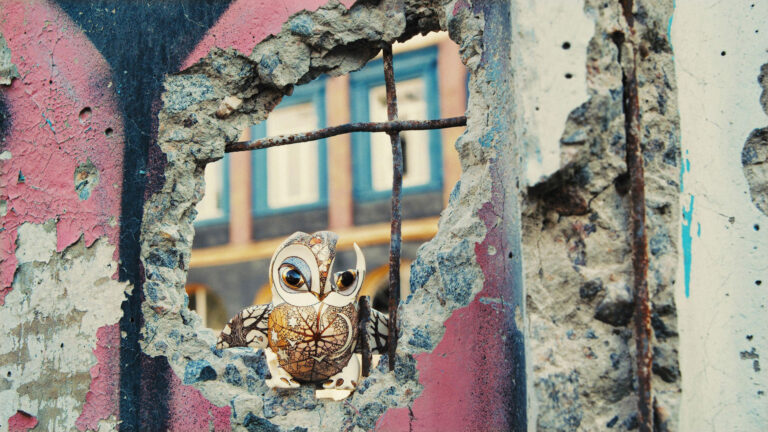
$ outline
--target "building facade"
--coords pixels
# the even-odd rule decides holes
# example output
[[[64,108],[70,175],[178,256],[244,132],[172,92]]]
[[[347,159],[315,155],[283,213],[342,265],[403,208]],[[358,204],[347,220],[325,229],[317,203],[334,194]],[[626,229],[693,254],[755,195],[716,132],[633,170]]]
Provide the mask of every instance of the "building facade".
[[[221,329],[228,318],[246,306],[270,302],[268,267],[273,250],[284,238],[296,231],[334,230],[341,235],[337,267],[354,267],[352,243],[357,242],[364,250],[368,271],[361,295],[370,295],[374,308],[385,311],[387,302],[392,169],[389,137],[385,134],[355,133],[313,142],[227,155],[221,160],[206,166],[206,195],[197,207],[196,233],[188,282],[190,303],[213,329]],[[382,60],[378,57],[360,70],[338,78],[323,77],[295,88],[290,96],[285,96],[266,121],[246,129],[240,140],[253,140],[270,136],[303,132],[348,122],[387,121]],[[436,234],[438,218],[459,176],[459,165],[454,143],[464,128],[406,132],[401,134],[404,156],[403,196],[403,241],[401,272],[401,298],[409,294],[410,263],[416,258],[418,247]],[[458,49],[445,33],[434,33],[394,45],[394,63],[400,120],[425,120],[465,115],[467,75],[458,55]]]

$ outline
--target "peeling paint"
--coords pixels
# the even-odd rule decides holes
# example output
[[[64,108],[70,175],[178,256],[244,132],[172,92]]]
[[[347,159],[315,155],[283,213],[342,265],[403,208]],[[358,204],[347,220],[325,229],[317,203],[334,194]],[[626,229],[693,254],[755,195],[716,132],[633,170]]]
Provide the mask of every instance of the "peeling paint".
[[[8,419],[8,432],[25,432],[36,427],[38,423],[37,419],[32,415],[20,410]]]
[[[119,137],[122,129],[113,93],[93,90],[109,80],[110,69],[88,39],[68,17],[55,6],[44,2],[7,1],[3,6],[5,18],[0,24],[0,33],[15,36],[7,40],[12,59],[21,73],[3,93],[3,100],[13,120],[5,134],[3,148],[14,156],[4,161],[0,178],[0,198],[7,201],[8,213],[0,222],[0,306],[10,290],[18,263],[14,254],[18,228],[25,222],[39,223],[53,218],[57,218],[57,251],[62,251],[83,236],[87,246],[104,235],[117,245],[118,228],[107,225],[108,218],[119,213],[119,191],[106,185],[120,184],[122,161]],[[101,173],[102,183],[93,189],[94,199],[81,201],[76,193],[72,174],[79,163],[84,163],[90,158]],[[93,128],[83,128],[77,117],[83,106],[93,107],[94,111],[89,123]],[[105,141],[97,131],[109,126],[115,129],[118,139]],[[46,88],[46,91],[29,91],[30,88]],[[26,32],[28,28],[42,29],[34,32]],[[83,60],[71,63],[72,58]],[[64,69],[56,64],[67,64]]]
[[[97,344],[93,351],[98,363],[90,369],[91,382],[82,411],[75,424],[79,431],[91,430],[98,431],[102,420],[118,415],[119,399],[119,375],[120,371],[119,358],[120,333],[119,325],[114,324],[101,327],[97,330]]]
[[[116,271],[117,263],[113,260],[115,249],[106,239],[98,239],[88,248],[82,238],[62,252],[57,252],[57,235],[55,220],[40,224],[25,223],[19,227],[16,254],[18,265],[13,287],[5,300],[14,307],[4,309],[2,316],[4,332],[0,333],[0,364],[9,383],[9,389],[0,393],[0,418],[9,418],[17,408],[33,413],[43,429],[73,429],[84,403],[96,404],[95,395],[87,396],[90,385],[96,390],[110,388],[103,380],[116,380],[116,374],[109,377],[106,365],[96,365],[100,378],[91,376],[97,369],[88,370],[100,360],[101,348],[97,348],[97,335],[104,336],[103,326],[113,324],[119,317],[120,306],[127,288],[126,284],[117,282],[110,277]]]

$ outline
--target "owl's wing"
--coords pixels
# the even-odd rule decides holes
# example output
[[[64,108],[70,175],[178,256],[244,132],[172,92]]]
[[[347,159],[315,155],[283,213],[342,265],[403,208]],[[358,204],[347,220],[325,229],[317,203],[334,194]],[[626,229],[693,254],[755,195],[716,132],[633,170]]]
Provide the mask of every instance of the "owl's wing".
[[[371,308],[370,311],[370,319],[367,326],[367,336],[370,349],[372,354],[385,354],[387,350],[388,322],[388,315]],[[361,353],[361,345],[357,344],[354,352]]]
[[[246,308],[236,315],[229,321],[220,334],[216,346],[218,349],[237,347],[266,348],[267,344],[268,318],[273,307],[270,303],[266,305],[257,305]]]

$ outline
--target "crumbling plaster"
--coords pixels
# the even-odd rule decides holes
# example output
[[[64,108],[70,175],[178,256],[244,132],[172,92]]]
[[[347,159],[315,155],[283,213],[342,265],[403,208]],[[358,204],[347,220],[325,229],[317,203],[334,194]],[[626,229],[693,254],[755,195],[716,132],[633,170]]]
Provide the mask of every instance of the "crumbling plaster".
[[[110,277],[117,270],[117,262],[113,260],[114,247],[104,239],[97,240],[88,248],[82,238],[61,252],[57,252],[57,235],[55,219],[42,224],[26,223],[19,227],[16,254],[19,263],[12,290],[6,298],[10,307],[4,308],[2,316],[3,331],[0,336],[0,419],[9,419],[19,410],[34,415],[44,430],[74,429],[91,384],[93,357],[92,349],[97,345],[97,330],[113,326],[120,314],[120,304],[129,285],[115,281]],[[117,419],[113,417],[107,424],[114,426]]]
[[[572,88],[586,84],[587,101],[571,110],[557,141],[536,133],[541,155],[558,152],[558,170],[529,173],[528,178],[545,177],[527,189],[523,222],[527,298],[530,323],[529,341],[537,430],[629,430],[638,426],[634,350],[632,281],[627,167],[625,157],[625,119],[623,108],[622,68],[629,65],[619,57],[622,42],[615,36],[626,29],[620,2],[585,1],[583,13],[593,22],[594,31],[576,33],[590,40],[567,40],[570,46],[585,49],[587,62],[562,62],[553,74],[548,63],[537,67],[521,61],[526,76],[553,76],[560,80],[569,72]],[[647,220],[650,256],[649,286],[653,306],[654,392],[667,430],[677,430],[680,385],[677,349],[677,320],[673,292],[679,248],[678,235],[679,120],[676,105],[675,70],[666,28],[673,10],[671,1],[635,1],[635,27],[641,41],[638,71],[647,208]],[[546,104],[531,112],[529,103],[522,113],[522,123],[536,126],[541,119],[558,113],[541,113]],[[521,99],[536,100],[542,90],[524,80],[518,84]],[[521,127],[523,141],[530,147],[525,128]],[[565,40],[552,40],[560,49]],[[541,167],[529,163],[528,170]]]
[[[511,426],[511,416],[526,416],[525,402],[513,407],[500,405],[498,398],[479,405],[455,403],[440,408],[435,401],[448,396],[441,391],[421,407],[416,403],[409,411],[397,411],[389,418],[378,419],[391,407],[411,405],[422,390],[416,369],[433,372],[441,360],[413,356],[430,352],[453,327],[468,329],[485,320],[471,318],[479,312],[501,317],[488,325],[488,335],[448,339],[449,344],[494,343],[503,348],[505,339],[523,341],[508,330],[522,325],[522,302],[504,298],[493,287],[505,283],[484,283],[483,269],[475,259],[480,244],[497,270],[512,262],[516,279],[521,284],[519,265],[521,256],[505,232],[513,224],[511,214],[518,214],[516,193],[504,195],[500,170],[515,175],[508,133],[510,113],[497,95],[509,95],[509,71],[500,68],[509,64],[508,39],[501,52],[492,50],[493,37],[509,37],[506,12],[492,17],[502,24],[484,28],[484,8],[461,2],[384,2],[379,3],[359,2],[349,9],[334,1],[314,12],[303,12],[293,16],[276,36],[267,37],[247,56],[234,50],[213,49],[204,59],[180,73],[167,77],[159,121],[158,142],[166,160],[146,202],[142,228],[142,256],[145,300],[142,351],[152,356],[166,356],[175,372],[187,384],[194,384],[217,406],[231,406],[233,425],[261,424],[288,429],[298,425],[314,430],[369,429],[380,423],[403,426],[400,422],[425,422],[422,427],[463,418],[455,414],[442,418],[438,415],[452,409],[468,410],[464,422],[483,417],[502,428]],[[361,67],[378,52],[380,45],[441,28],[448,29],[461,46],[463,59],[471,73],[468,131],[456,145],[462,155],[464,174],[453,195],[436,238],[423,247],[410,284],[419,287],[402,307],[402,337],[395,374],[377,369],[344,404],[315,401],[309,388],[290,395],[278,394],[263,385],[264,367],[261,353],[254,354],[247,350],[214,350],[214,334],[200,325],[199,318],[187,309],[184,285],[193,233],[194,205],[202,197],[204,164],[222,158],[225,143],[234,141],[243,127],[262,120],[292,85],[306,82],[322,74],[341,75]],[[488,398],[505,391],[511,367],[503,351],[496,351],[497,363],[483,366],[482,373],[488,373]],[[480,290],[488,291],[488,301],[477,305],[452,326],[446,322],[454,310],[467,306]],[[453,362],[459,373],[470,373],[464,364]],[[518,315],[517,322],[505,323],[504,317]],[[242,101],[236,109],[224,99]],[[472,381],[454,376],[456,385]],[[506,161],[503,169],[495,165],[495,159]],[[442,378],[432,377],[431,383],[439,383]],[[498,6],[484,6],[493,12]],[[496,235],[487,237],[490,228]]]
[[[428,2],[392,2],[391,15],[369,2],[360,2],[349,12],[337,4],[297,15],[248,55],[250,44],[225,31],[240,52],[203,44],[188,58],[184,72],[167,77],[158,141],[166,159],[150,182],[142,232],[144,272],[144,352],[169,361],[173,371],[170,409],[174,425],[200,426],[181,405],[195,406],[215,429],[361,429],[397,430],[400,426],[428,427],[424,419],[441,412],[438,382],[461,382],[461,369],[450,369],[439,357],[471,352],[477,336],[468,325],[489,312],[507,309],[506,298],[489,291],[504,242],[498,232],[502,211],[492,205],[501,198],[498,165],[516,167],[512,142],[523,144],[529,156],[523,205],[523,244],[529,323],[530,428],[542,430],[626,430],[634,427],[634,345],[629,324],[630,278],[621,76],[618,43],[611,35],[623,27],[618,3],[586,0],[583,14],[569,6],[535,4],[541,14],[573,17],[578,25],[559,33],[570,40],[570,54],[552,33],[540,38],[524,1],[513,4],[513,64],[517,81],[495,75],[483,61],[483,36],[491,19],[462,0],[439,5]],[[202,197],[204,164],[222,157],[224,143],[236,139],[238,129],[264,118],[293,83],[309,81],[322,71],[340,75],[363,65],[375,52],[375,44],[438,28],[450,30],[471,73],[468,132],[457,143],[464,173],[441,220],[438,235],[422,249],[412,272],[411,286],[419,288],[402,308],[401,356],[394,375],[378,369],[346,404],[315,401],[310,390],[280,396],[263,386],[264,365],[259,353],[211,351],[214,337],[185,306],[183,286],[193,232],[194,203]],[[640,98],[645,156],[656,358],[654,387],[669,430],[726,430],[761,426],[766,421],[765,367],[759,364],[765,349],[765,247],[768,228],[761,193],[764,121],[760,81],[766,34],[758,31],[768,11],[758,2],[644,1],[635,2],[636,25],[641,39]],[[0,76],[20,73],[2,89],[2,104],[13,114],[1,147],[2,291],[5,297],[0,348],[12,369],[0,371],[0,421],[62,428],[113,427],[117,419],[115,367],[121,302],[127,286],[114,281],[122,131],[109,95],[89,95],[88,78],[108,88],[99,55],[68,19],[43,3],[3,2],[8,19],[0,23],[2,34],[32,33],[0,45]],[[514,140],[489,127],[500,120],[476,114],[493,112],[501,92],[514,90],[503,97],[513,109]],[[233,113],[214,116],[229,95],[244,101]],[[54,68],[73,55],[82,69]],[[31,391],[61,384],[64,395]],[[548,83],[574,67],[567,81]],[[114,127],[113,142],[102,137],[106,127]],[[106,399],[89,398],[89,393],[111,395]],[[451,358],[471,365],[471,356]],[[564,94],[560,107],[552,93]],[[546,21],[541,28],[563,28]],[[682,335],[678,365],[678,332]]]
[[[0,48],[0,192],[0,398],[0,427],[19,431],[35,425],[41,429],[74,429],[87,401],[92,398],[95,359],[93,353],[104,330],[116,325],[128,285],[116,281],[118,224],[122,175],[122,125],[117,115],[114,93],[95,92],[96,87],[108,88],[109,67],[90,42],[63,12],[43,2],[3,1],[0,34],[3,42]],[[114,416],[103,424],[114,426],[118,418]],[[119,346],[113,343],[110,351],[116,355]],[[110,128],[111,138],[103,132]]]

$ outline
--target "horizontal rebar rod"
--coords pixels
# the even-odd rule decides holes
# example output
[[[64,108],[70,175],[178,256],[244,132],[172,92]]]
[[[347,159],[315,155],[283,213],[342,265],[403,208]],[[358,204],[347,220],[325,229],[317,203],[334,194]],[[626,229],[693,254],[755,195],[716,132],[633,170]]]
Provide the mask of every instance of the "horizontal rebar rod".
[[[237,142],[225,145],[225,153],[260,149],[296,143],[312,141],[353,132],[378,132],[389,133],[407,130],[424,130],[466,126],[466,116],[457,117],[434,120],[404,120],[381,122],[372,122],[350,123],[302,133],[269,137],[249,142]]]

